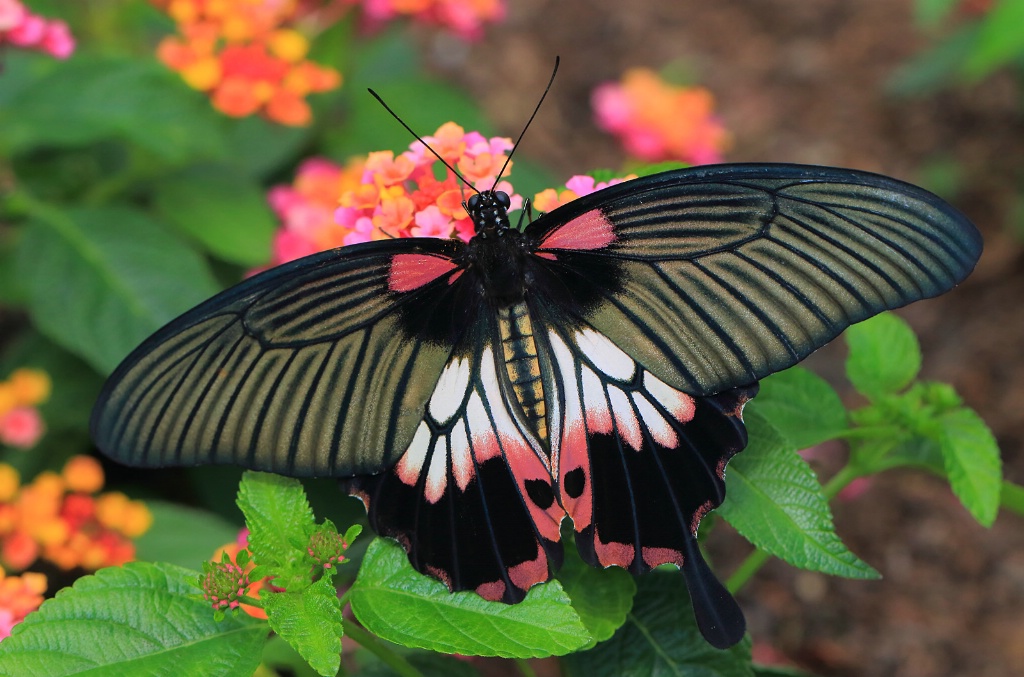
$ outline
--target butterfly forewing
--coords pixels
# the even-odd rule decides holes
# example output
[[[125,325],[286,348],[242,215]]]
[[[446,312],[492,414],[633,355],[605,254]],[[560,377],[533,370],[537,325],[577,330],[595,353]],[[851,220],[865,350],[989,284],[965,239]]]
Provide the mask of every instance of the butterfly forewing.
[[[460,271],[451,259],[464,245],[444,240],[407,240],[334,250],[274,269],[240,284],[172,322],[132,353],[107,382],[94,412],[92,430],[95,441],[108,454],[129,464],[154,466],[230,463],[293,475],[344,475],[382,471],[395,461],[411,440],[433,386],[479,302],[464,297],[465,288],[452,283]]]
[[[559,281],[550,287],[578,285],[579,271],[589,267],[602,273],[593,278],[588,301],[578,309],[579,319],[590,324],[667,382],[691,394],[706,395],[754,381],[795,363],[851,325],[876,313],[945,292],[971,272],[982,248],[979,234],[963,216],[930,193],[901,182],[861,172],[782,165],[735,165],[675,171],[620,184],[573,202],[535,221],[526,231],[539,243],[537,265]],[[585,245],[574,248],[570,243],[577,238]]]

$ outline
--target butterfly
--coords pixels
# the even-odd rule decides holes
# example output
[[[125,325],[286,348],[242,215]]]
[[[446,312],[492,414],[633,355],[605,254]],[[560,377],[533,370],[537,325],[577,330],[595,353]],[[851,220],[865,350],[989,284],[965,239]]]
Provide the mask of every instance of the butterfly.
[[[582,559],[597,567],[620,566],[638,575],[666,563],[682,568],[700,629],[710,643],[720,648],[735,644],[746,632],[742,611],[702,558],[695,536],[700,519],[724,501],[726,464],[748,441],[741,414],[763,377],[793,365],[861,319],[948,291],[968,275],[981,254],[981,236],[967,219],[932,193],[899,181],[860,171],[780,164],[735,164],[669,171],[607,187],[536,218],[520,230],[509,225],[510,196],[494,189],[471,195],[465,206],[477,228],[471,241],[413,238],[358,244],[316,254],[253,276],[170,322],[129,355],[108,380],[92,413],[91,432],[100,450],[126,464],[149,467],[226,463],[293,476],[333,476],[365,504],[372,529],[401,543],[414,567],[458,590],[474,590],[486,599],[515,604],[562,563],[560,525],[569,517]]]

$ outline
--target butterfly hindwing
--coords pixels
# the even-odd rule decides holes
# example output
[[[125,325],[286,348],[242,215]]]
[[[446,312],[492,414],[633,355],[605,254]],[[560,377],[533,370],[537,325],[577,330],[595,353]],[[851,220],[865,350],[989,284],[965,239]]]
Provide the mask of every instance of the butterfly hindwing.
[[[366,503],[370,524],[377,533],[395,538],[404,546],[414,567],[445,582],[451,590],[476,590],[483,598],[513,603],[521,600],[532,585],[550,579],[550,570],[562,564],[559,527],[564,512],[557,501],[546,454],[524,424],[503,383],[491,326],[484,321],[468,333],[469,340],[451,358],[436,384],[411,444],[392,469],[382,474],[343,480],[343,486]]]
[[[981,238],[964,216],[930,193],[898,181],[858,171],[787,165],[727,165],[678,170],[619,184],[574,201],[534,221],[525,231],[537,247],[530,275],[544,280],[566,312],[594,327],[671,385],[694,395],[710,395],[760,378],[794,364],[853,324],[874,314],[947,291],[970,273],[981,251]]]
[[[559,436],[552,440],[561,500],[575,527],[577,548],[585,561],[596,567],[619,566],[639,575],[665,563],[679,566],[684,573],[702,632],[715,646],[732,646],[746,631],[742,612],[703,560],[695,537],[701,517],[721,504],[725,496],[724,472],[729,459],[744,448],[748,439],[742,420],[743,405],[757,393],[756,383],[707,397],[694,397],[668,386],[592,327],[569,326],[549,327],[547,339],[558,375],[561,418]]]
[[[436,239],[407,240],[346,247],[316,255],[260,274],[217,296],[170,323],[135,350],[107,381],[92,415],[92,437],[103,451],[127,464],[152,466],[227,463],[299,476],[377,472],[392,464],[409,442],[434,384],[464,326],[471,322],[480,302],[458,280],[461,271],[453,260],[464,244]]]

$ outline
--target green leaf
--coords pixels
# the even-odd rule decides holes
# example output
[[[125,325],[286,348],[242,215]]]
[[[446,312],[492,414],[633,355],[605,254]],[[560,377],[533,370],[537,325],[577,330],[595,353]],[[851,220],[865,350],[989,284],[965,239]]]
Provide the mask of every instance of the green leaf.
[[[896,70],[886,84],[886,89],[892,94],[898,96],[922,96],[951,85],[955,80],[960,69],[974,51],[978,42],[979,26],[975,24],[968,24],[960,27],[934,47],[924,51]]]
[[[761,380],[758,396],[748,404],[748,411],[754,411],[763,417],[790,442],[798,449],[805,449],[838,436],[848,429],[846,410],[838,394],[824,379],[801,367],[794,367]]]
[[[878,578],[877,572],[850,552],[835,533],[831,512],[813,470],[796,452],[794,448],[758,414],[752,412],[744,416],[749,435],[748,447],[730,462],[727,473],[727,499],[717,512],[759,549],[801,568],[851,578]]]
[[[918,374],[921,364],[921,354],[917,339],[909,325],[893,313],[883,313],[851,327],[844,333],[850,350],[846,365],[847,376],[856,389],[870,399],[876,400],[883,395],[896,393],[908,386]]]
[[[342,612],[336,590],[330,577],[325,576],[299,592],[288,591],[261,595],[271,628],[294,648],[321,676],[330,677],[336,674],[340,666],[342,627]]]
[[[940,416],[941,430],[940,445],[946,473],[954,492],[977,521],[985,526],[991,526],[995,519],[999,506],[1002,475],[1000,455],[996,440],[982,419],[971,409],[959,408]]]
[[[210,560],[217,548],[236,541],[239,530],[238,526],[213,513],[164,501],[147,500],[146,504],[154,518],[153,526],[136,541],[138,559],[155,562],[163,562],[195,568],[199,567],[201,562]]]
[[[473,592],[450,593],[443,583],[418,573],[411,566],[403,549],[392,541],[378,538],[370,546],[365,556],[356,581],[350,591],[352,609],[361,624],[381,638],[406,646],[448,653],[521,658],[563,655],[586,645],[591,639],[583,623],[570,604],[570,600],[557,581],[533,588],[522,603],[512,605],[486,601]]]
[[[1024,0],[999,0],[986,14],[980,27],[977,46],[970,58],[963,65],[962,70],[968,77],[977,80],[988,75],[998,67],[1019,56],[1024,52],[1024,30],[1020,30],[1024,23]]]
[[[593,639],[585,648],[589,648],[598,642],[609,639],[626,620],[626,616],[632,607],[636,589],[635,578],[624,569],[617,567],[599,569],[585,564],[573,548],[566,552],[564,563],[557,576],[577,613]]]
[[[479,677],[480,672],[470,663],[451,656],[417,650],[410,651],[390,644],[404,659],[424,677]],[[365,649],[359,649],[356,653],[359,677],[402,677],[401,674]]]
[[[809,673],[789,667],[756,665],[753,666],[753,673],[754,677],[815,677]]]
[[[633,608],[626,621],[613,638],[588,651],[568,656],[562,660],[568,677],[648,677],[652,675],[686,677],[752,677],[750,662],[750,642],[747,638],[725,652],[711,647],[699,634],[682,577],[678,572],[656,571],[637,580],[638,589]]]
[[[9,152],[19,152],[40,146],[65,146],[84,145],[108,138],[123,138],[171,163],[181,163],[198,158],[217,158],[224,155],[224,145],[218,129],[218,117],[203,95],[188,88],[177,75],[154,60],[140,59],[134,56],[108,57],[76,55],[23,91],[0,110],[0,129],[4,130],[4,144]]]
[[[236,172],[229,167],[208,165],[192,168],[176,176],[157,183],[155,189],[155,205],[164,220],[203,245],[209,252],[226,261],[246,266],[264,265],[270,260],[271,242],[277,223],[268,205],[266,194],[254,180]]]
[[[303,558],[309,535],[315,527],[313,515],[301,483],[297,480],[268,473],[248,471],[243,476],[239,488],[237,502],[245,517],[246,524],[249,529],[249,548],[257,564],[261,567],[272,567],[278,579],[275,584],[293,591],[294,586],[309,582],[309,565]]]
[[[263,179],[281,170],[302,154],[303,147],[309,143],[313,132],[313,127],[287,126],[271,122],[259,116],[249,116],[244,118],[227,120],[226,141],[230,147],[226,157],[234,167],[233,171],[255,179]]]
[[[212,611],[193,584],[199,573],[172,565],[135,562],[121,567],[111,567],[82,578],[30,615],[0,645],[0,673],[22,677],[59,677],[64,675],[138,677],[249,677],[259,664],[260,651],[267,636],[267,625],[243,614],[232,614],[221,622],[214,621]]]
[[[959,0],[917,0],[914,4],[914,14],[915,22],[920,26],[926,28],[935,28],[942,20],[946,18],[959,2]]]
[[[300,655],[286,642],[278,636],[274,634],[265,646],[262,655],[262,664],[276,672],[270,674],[283,675],[288,675],[292,677],[313,677],[318,676],[318,672],[312,669]],[[341,675],[347,674],[342,671]]]
[[[36,326],[51,339],[86,360],[102,373],[109,373],[129,351],[166,322],[219,291],[205,262],[143,213],[124,208],[62,210],[46,209],[43,216],[30,222],[18,249],[18,276],[28,290],[29,308]]]
[[[467,131],[476,130],[486,135],[490,133],[490,126],[472,98],[450,85],[427,79],[420,73],[410,79],[393,81],[384,85],[375,83],[369,83],[403,119],[405,123],[422,136],[433,135],[440,125],[454,120]],[[329,133],[325,140],[331,157],[346,157],[387,149],[403,151],[414,139],[365,92],[365,87],[350,81],[354,96],[362,97],[354,105],[344,125]]]

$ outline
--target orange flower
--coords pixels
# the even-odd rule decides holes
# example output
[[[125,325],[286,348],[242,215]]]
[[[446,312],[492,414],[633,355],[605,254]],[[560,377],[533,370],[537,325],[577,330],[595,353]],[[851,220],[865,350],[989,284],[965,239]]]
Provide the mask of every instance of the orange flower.
[[[311,110],[304,96],[337,88],[341,82],[340,74],[335,70],[317,65],[305,59],[309,46],[308,38],[293,27],[313,8],[293,0],[174,0],[170,2],[154,0],[154,4],[167,12],[178,23],[178,35],[166,38],[157,49],[158,56],[167,66],[177,71],[191,87],[208,93],[215,108],[228,116],[241,117],[259,113],[278,123],[295,126],[308,125],[312,118]]]
[[[703,88],[674,86],[661,79],[659,75],[647,69],[635,69],[627,72],[621,82],[604,84],[595,89],[592,99],[597,125],[618,136],[630,154],[646,161],[678,160],[694,164],[706,164],[720,161],[722,152],[729,146],[730,137],[715,115],[713,96]]]

